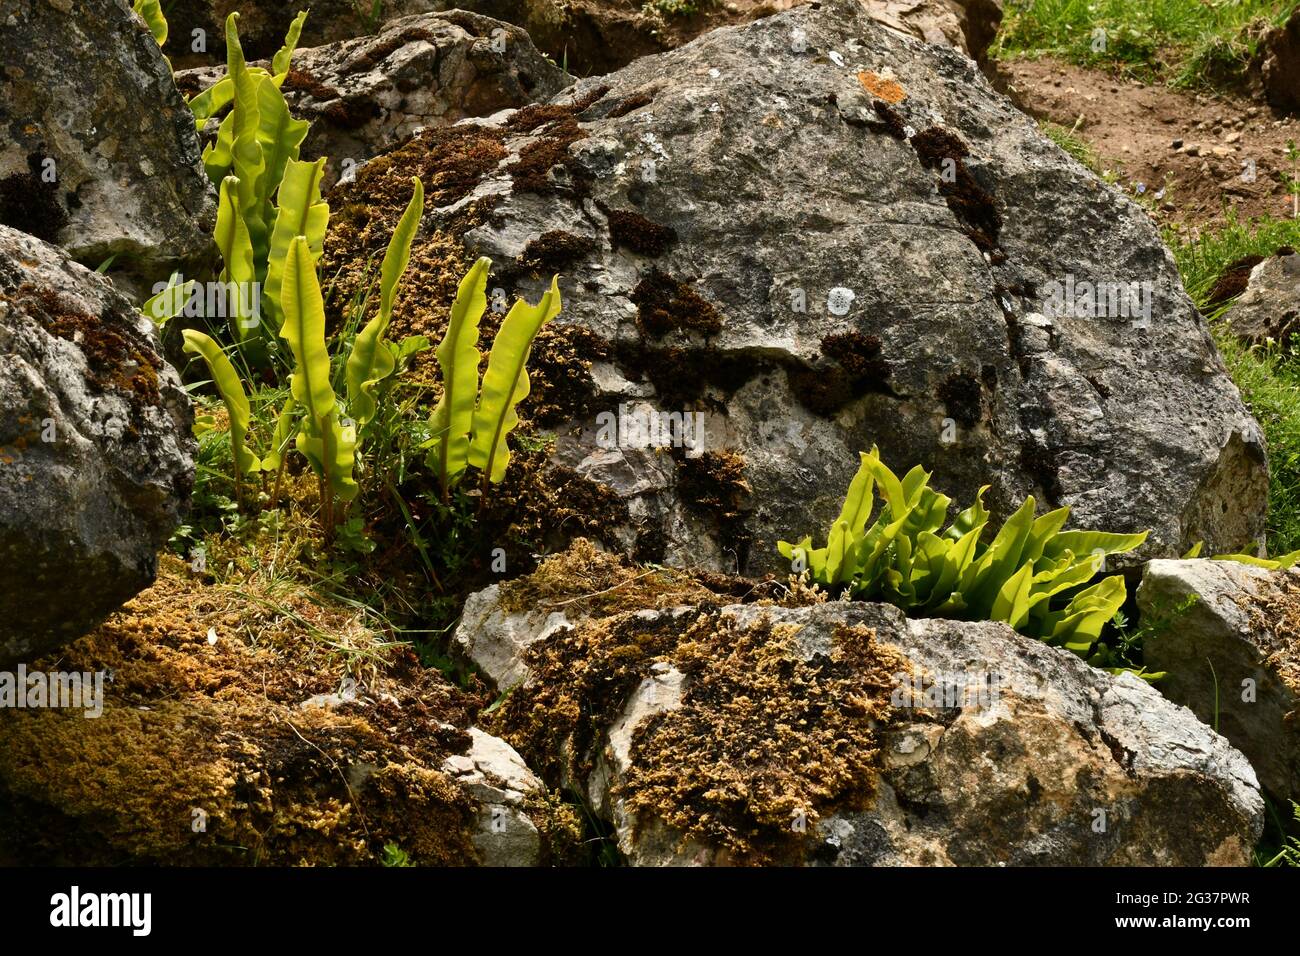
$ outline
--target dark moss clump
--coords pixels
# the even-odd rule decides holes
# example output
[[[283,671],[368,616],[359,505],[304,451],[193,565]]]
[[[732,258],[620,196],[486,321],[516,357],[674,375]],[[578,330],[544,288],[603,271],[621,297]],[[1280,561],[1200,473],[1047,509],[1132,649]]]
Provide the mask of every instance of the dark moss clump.
[[[887,135],[899,140],[906,140],[906,125],[899,113],[882,100],[876,99],[872,104],[874,111],[879,118],[879,125]]]
[[[896,395],[888,382],[890,374],[889,363],[882,358],[882,346],[878,337],[853,331],[826,335],[820,344],[820,354],[834,362],[834,366],[794,367],[788,370],[789,381],[796,398],[808,409],[820,415],[830,417],[853,400],[870,393]]]
[[[719,539],[723,546],[735,556],[737,572],[744,572],[753,535],[745,527],[746,517],[752,509],[752,488],[744,476],[745,461],[741,455],[730,451],[716,452],[710,451],[693,458],[679,452],[677,456],[677,493],[683,505],[716,523]]]
[[[1051,507],[1058,507],[1063,495],[1063,490],[1059,478],[1059,467],[1050,448],[1031,438],[1022,442],[1019,460],[1020,468],[1034,479],[1045,495],[1047,504]]]
[[[990,252],[996,249],[1002,222],[995,198],[977,181],[964,160],[970,155],[964,142],[951,131],[932,126],[912,136],[911,143],[923,166],[941,172],[938,187],[950,209],[965,228],[968,235],[980,250]]]
[[[980,380],[972,373],[963,369],[952,373],[937,387],[936,394],[943,403],[947,415],[955,421],[967,427],[973,427],[979,423],[983,416],[982,399],[983,393]]]
[[[517,261],[519,266],[535,274],[550,274],[562,272],[592,254],[597,248],[597,241],[589,237],[575,235],[559,230],[552,230],[542,234],[528,243]]]
[[[57,291],[23,284],[13,295],[13,301],[38,320],[54,336],[77,343],[87,362],[92,384],[101,391],[114,390],[128,395],[136,406],[156,406],[160,400],[159,373],[163,366],[162,360],[145,338],[126,323],[84,313],[69,305]]]
[[[1208,295],[1205,309],[1211,309],[1243,293],[1248,285],[1250,274],[1254,267],[1264,261],[1265,257],[1258,255],[1248,255],[1229,264],[1220,275]]]
[[[693,331],[708,336],[717,334],[722,328],[722,318],[715,307],[687,285],[655,268],[641,279],[630,298],[638,307],[638,326],[644,335],[659,337],[674,331]]]
[[[322,117],[340,129],[352,130],[362,127],[382,114],[381,108],[372,100],[364,98],[338,99],[323,110]]]
[[[317,100],[323,102],[341,98],[342,95],[340,91],[323,83],[304,71],[291,68],[281,85],[282,92],[303,92]]]
[[[569,150],[572,145],[588,135],[575,118],[605,95],[609,87],[597,87],[577,100],[567,104],[531,104],[515,112],[504,126],[508,132],[518,134],[537,134],[539,138],[521,148],[518,159],[507,168],[512,178],[512,192],[529,192],[544,195],[556,194],[581,197],[589,193],[590,174],[573,159]],[[568,183],[559,182],[551,173],[558,167],[568,174]]]
[[[543,328],[536,338],[529,358],[530,393],[527,403],[529,418],[539,426],[548,427],[588,416],[593,410],[596,389],[590,374],[591,362],[609,359],[609,343],[590,329],[579,326],[559,326],[551,324]]]
[[[616,118],[624,116],[633,111],[650,104],[653,100],[652,94],[648,92],[640,92],[627,96],[610,110],[607,116],[611,118]]]
[[[40,156],[33,155],[28,157],[29,172],[13,174],[0,180],[0,223],[34,236],[46,242],[56,243],[58,234],[67,225],[68,217],[59,201],[57,183],[42,181]]]
[[[757,363],[749,356],[732,352],[674,347],[655,347],[638,342],[616,344],[614,351],[615,358],[622,372],[633,380],[651,382],[661,400],[669,406],[686,408],[698,401],[708,388],[716,388],[729,395],[743,387],[758,371]]]
[[[607,210],[609,231],[612,243],[615,248],[623,247],[633,252],[653,258],[663,255],[671,244],[677,241],[677,234],[673,228],[660,225],[635,212],[620,210]]]

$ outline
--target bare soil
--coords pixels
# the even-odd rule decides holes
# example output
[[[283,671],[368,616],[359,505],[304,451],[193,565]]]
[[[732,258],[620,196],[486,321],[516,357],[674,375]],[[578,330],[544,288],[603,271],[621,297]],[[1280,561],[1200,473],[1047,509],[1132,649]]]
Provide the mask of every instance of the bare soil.
[[[1293,215],[1292,200],[1279,174],[1294,172],[1285,154],[1288,139],[1300,139],[1300,120],[1278,115],[1262,100],[1194,92],[1146,83],[1046,58],[991,63],[992,81],[1026,113],[1070,129],[1095,150],[1104,169],[1114,169],[1120,184],[1135,192],[1139,183],[1152,193],[1164,186],[1165,196],[1152,204],[1155,217],[1164,224],[1194,226],[1222,223],[1228,209],[1235,209],[1240,219],[1267,214],[1279,218]],[[1247,176],[1253,160],[1254,181]]]

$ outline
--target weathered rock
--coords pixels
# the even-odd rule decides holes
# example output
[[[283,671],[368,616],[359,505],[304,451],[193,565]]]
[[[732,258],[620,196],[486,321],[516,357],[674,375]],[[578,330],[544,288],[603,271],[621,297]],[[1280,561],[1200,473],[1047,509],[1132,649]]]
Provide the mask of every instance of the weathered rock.
[[[0,665],[35,656],[76,637],[154,580],[155,557],[187,510],[194,469],[191,406],[175,371],[160,358],[150,323],[106,279],[71,261],[62,250],[0,225]]]
[[[1291,112],[1300,111],[1300,9],[1293,12],[1287,22],[1270,31],[1263,43],[1263,59],[1261,74],[1266,96],[1271,104],[1281,110]]]
[[[998,624],[906,619],[891,606],[830,601],[800,608],[753,604],[585,614],[570,605],[571,625],[490,646],[507,629],[480,633],[469,643],[485,662],[518,654],[514,668],[529,674],[489,719],[491,729],[513,744],[548,783],[584,791],[592,810],[614,826],[621,852],[633,865],[705,865],[772,862],[847,865],[1247,865],[1262,825],[1263,805],[1254,773],[1244,757],[1193,715],[1132,675],[1114,676]],[[508,606],[523,580],[497,592],[499,610],[518,634],[531,623]],[[641,599],[634,584],[620,601],[631,608]]]
[[[145,289],[175,269],[198,275],[215,253],[210,236],[216,208],[202,166],[192,118],[172,83],[170,69],[147,30],[123,0],[89,0],[80,4],[20,0],[6,6],[0,38],[0,60],[4,65],[4,90],[0,109],[0,222],[67,248],[75,259],[94,268],[113,256],[113,268],[130,285]]]
[[[1189,560],[1157,560],[1148,564],[1137,596],[1144,624],[1152,629],[1143,643],[1147,668],[1168,673],[1156,686],[1172,701],[1186,706],[1225,736],[1250,760],[1262,785],[1280,799],[1300,799],[1300,574],[1293,571],[1275,572],[1231,561]]]
[[[530,865],[580,862],[581,825],[574,810],[547,792],[511,747],[474,726],[473,715],[483,702],[422,665],[412,650],[370,630],[355,609],[279,587],[272,597],[256,579],[230,589],[208,585],[179,559],[164,556],[158,581],[89,634],[29,668],[105,675],[97,714],[55,709],[0,709],[0,854],[22,863],[215,865],[375,865],[391,844],[422,865]]]
[[[885,25],[930,43],[952,47],[980,62],[984,60],[988,47],[995,37],[1002,18],[1001,0],[862,0],[871,16]]]
[[[1292,336],[1300,331],[1300,256],[1292,253],[1266,258],[1250,271],[1247,288],[1226,314],[1229,329],[1247,345],[1277,344],[1290,349]]]
[[[302,146],[302,158],[329,157],[325,177],[328,187],[347,169],[376,155],[423,126],[449,125],[466,117],[484,116],[548,98],[570,84],[571,78],[539,53],[519,27],[461,11],[447,13],[417,15],[389,21],[374,35],[296,51],[291,72],[282,86],[293,116],[313,124]],[[192,93],[212,85],[226,73],[222,66],[183,71],[176,81]]]
[[[1145,554],[1178,554],[1200,538],[1213,550],[1235,549],[1263,533],[1267,479],[1262,434],[1240,399],[1147,214],[1051,144],[957,53],[895,35],[849,2],[830,2],[711,33],[678,50],[580,84],[548,105],[421,135],[359,170],[357,183],[335,190],[324,264],[345,297],[385,239],[417,172],[431,198],[394,330],[440,336],[454,284],[441,275],[487,254],[497,264],[492,286],[536,299],[553,271],[563,274],[564,306],[555,334],[583,342],[590,368],[550,375],[556,354],[545,342],[536,351],[538,420],[558,433],[553,462],[627,498],[631,525],[608,535],[648,560],[753,572],[782,569],[775,541],[823,531],[837,513],[860,451],[876,445],[899,474],[918,463],[934,471],[933,485],[965,503],[986,483],[994,514],[1004,517],[1030,493],[1047,505],[1072,505],[1074,526],[1151,533]],[[609,427],[622,406],[629,416],[700,414],[704,434],[635,434]],[[1087,317],[1084,283],[1143,283],[1147,298],[1103,301],[1100,316]],[[1048,317],[1058,287],[1071,309]]]

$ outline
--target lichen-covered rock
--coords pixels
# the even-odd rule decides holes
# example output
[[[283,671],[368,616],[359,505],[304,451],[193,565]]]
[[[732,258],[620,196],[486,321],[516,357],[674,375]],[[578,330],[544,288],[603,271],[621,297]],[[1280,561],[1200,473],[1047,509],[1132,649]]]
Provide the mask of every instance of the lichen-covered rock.
[[[616,605],[589,607],[583,575],[570,579],[569,624],[533,641],[512,641],[527,677],[487,719],[487,727],[514,745],[546,782],[585,792],[591,809],[614,827],[620,850],[633,865],[706,865],[760,863],[864,865],[1247,865],[1262,826],[1263,803],[1251,765],[1225,739],[1133,675],[1116,677],[999,624],[906,619],[892,607],[854,602],[712,604],[636,609],[657,579],[630,579]],[[500,611],[510,611],[533,585],[524,579],[499,586]],[[481,634],[474,653],[488,651]]]
[[[461,11],[419,15],[390,20],[374,35],[297,51],[282,88],[294,117],[312,122],[302,148],[302,158],[330,157],[324,175],[329,186],[342,174],[425,126],[449,125],[466,117],[483,116],[548,98],[570,84],[571,78],[539,53],[519,27]],[[191,94],[209,86],[226,74],[224,68],[203,68],[181,72],[176,81]]]
[[[156,551],[166,542],[187,509],[194,471],[191,406],[175,371],[161,359],[151,325],[107,279],[71,261],[63,251],[32,237],[0,225],[0,666],[42,654],[80,635],[154,580]]]
[[[144,290],[176,269],[198,276],[215,253],[210,237],[216,208],[203,170],[192,117],[172,83],[170,68],[147,30],[124,0],[87,0],[75,3],[46,0],[17,0],[0,11],[0,50],[4,95],[0,99],[0,222],[65,247],[75,259],[94,268],[113,257],[113,270],[135,289]]]
[[[413,650],[372,631],[357,610],[250,580],[229,586],[209,585],[185,563],[167,556],[157,582],[90,634],[30,668],[32,672],[51,670],[106,675],[99,713],[51,709],[0,709],[0,857],[45,864],[292,865],[376,865],[392,845],[420,865],[532,865],[578,861],[581,827],[576,812],[547,792],[509,746],[472,725],[483,700],[448,683],[436,670],[423,668]]]
[[[1137,597],[1145,627],[1144,654],[1148,669],[1167,673],[1157,686],[1170,700],[1188,707],[1225,736],[1250,760],[1263,786],[1279,799],[1300,799],[1300,572],[1269,570],[1232,561],[1190,560],[1159,560],[1148,563]]]
[[[323,264],[343,302],[359,285],[409,196],[409,176],[421,175],[429,200],[393,331],[441,336],[456,279],[479,254],[495,260],[492,288],[536,299],[553,272],[561,273],[565,309],[534,352],[534,392],[523,413],[557,433],[553,464],[613,489],[628,502],[629,524],[606,535],[644,560],[753,573],[782,568],[774,543],[829,527],[862,451],[876,444],[896,472],[922,463],[943,492],[967,503],[985,483],[994,515],[1004,517],[1031,493],[1046,505],[1070,505],[1075,526],[1151,533],[1143,555],[1179,554],[1199,538],[1215,551],[1241,547],[1263,531],[1267,482],[1263,442],[1147,214],[1063,153],[988,85],[965,56],[891,33],[853,3],[837,0],[708,34],[684,47],[576,86],[547,104],[422,134],[359,169],[356,182],[336,189]]]
[[[1293,351],[1292,337],[1300,332],[1300,256],[1288,249],[1285,253],[1266,258],[1251,269],[1245,290],[1225,315],[1231,332],[1249,346],[1275,344]]]

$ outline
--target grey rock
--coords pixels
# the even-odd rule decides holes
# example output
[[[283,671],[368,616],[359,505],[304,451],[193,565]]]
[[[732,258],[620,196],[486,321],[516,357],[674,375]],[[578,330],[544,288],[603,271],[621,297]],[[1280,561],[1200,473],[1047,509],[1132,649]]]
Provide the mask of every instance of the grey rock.
[[[465,754],[449,756],[441,768],[478,803],[473,842],[480,855],[482,864],[488,866],[536,866],[540,860],[541,840],[537,827],[521,807],[526,797],[540,795],[544,790],[541,781],[528,768],[516,751],[503,741],[474,726],[467,729],[471,739],[469,750]]]
[[[0,665],[33,658],[75,638],[155,580],[156,556],[186,511],[194,470],[191,406],[175,371],[160,358],[151,325],[108,280],[71,261],[62,250],[0,225]]]
[[[566,616],[560,611],[535,610],[516,612],[505,610],[500,603],[499,585],[493,585],[471,595],[466,601],[452,643],[466,659],[471,660],[503,691],[520,683],[529,675],[522,657],[529,644],[543,638],[568,625]]]
[[[1228,311],[1226,318],[1233,334],[1250,346],[1276,343],[1286,349],[1293,349],[1292,338],[1300,329],[1300,255],[1275,255],[1257,264],[1251,271],[1246,289]]]
[[[1300,645],[1295,644],[1295,621],[1300,614],[1300,575],[1292,571],[1275,572],[1231,561],[1193,560],[1157,560],[1147,566],[1137,597],[1144,622],[1154,622],[1157,628],[1143,641],[1147,668],[1168,674],[1156,685],[1167,698],[1190,708],[1205,722],[1217,727],[1251,762],[1263,786],[1279,799],[1300,799]],[[1194,597],[1195,602],[1178,614],[1178,608]]]
[[[589,104],[576,116],[581,134],[538,186],[516,180],[521,156],[534,162],[562,124],[521,133],[493,120],[508,154],[460,201],[425,215],[424,230],[462,231],[467,254],[492,256],[509,291],[536,299],[549,278],[514,264],[529,242],[556,230],[593,240],[597,249],[564,267],[565,309],[556,323],[584,326],[609,342],[620,375],[592,376],[592,414],[557,428],[556,461],[580,471],[627,475],[640,524],[629,532],[659,548],[650,559],[758,573],[784,569],[774,543],[829,527],[862,451],[878,443],[885,461],[900,474],[918,462],[933,471],[933,485],[965,503],[986,483],[994,516],[1003,518],[1031,493],[1044,505],[1071,505],[1073,527],[1152,532],[1141,557],[1181,553],[1197,539],[1213,550],[1231,550],[1263,533],[1267,485],[1263,435],[1240,398],[1148,215],[1043,137],[1034,123],[989,87],[969,58],[878,26],[854,1],[832,0],[723,30],[596,80],[583,80],[553,102]],[[597,415],[637,399],[666,412],[703,411],[706,453],[734,452],[742,458],[749,493],[732,522],[685,508],[680,468],[665,488],[631,478],[647,475],[643,448],[610,448],[600,442]],[[1089,317],[1084,284],[1144,283],[1145,297],[1107,299],[1107,314]],[[491,217],[468,229],[455,224],[476,201],[491,206]],[[1053,283],[1077,293],[1067,314],[1051,314]],[[611,216],[636,214],[615,243]]]
[[[3,65],[4,90],[0,109],[0,222],[65,247],[75,259],[94,268],[115,255],[113,268],[130,290],[142,293],[175,269],[198,275],[216,254],[210,238],[215,214],[214,196],[202,169],[193,119],[172,82],[170,68],[147,30],[124,0],[88,0],[74,4],[17,0],[0,13],[0,61]]]
[[[889,720],[880,729],[882,748],[877,788],[867,807],[831,806],[810,820],[800,862],[819,865],[1248,865],[1262,827],[1264,806],[1254,771],[1243,755],[1193,715],[1129,673],[1116,677],[997,623],[907,619],[893,607],[854,602],[830,602],[801,609],[734,604],[719,611],[747,630],[766,618],[772,634],[793,635],[789,654],[803,660],[838,661],[836,632],[843,626],[866,626],[878,642],[903,652],[913,671],[912,681],[895,683]],[[729,851],[696,832],[683,833],[656,816],[636,815],[625,806],[627,777],[641,755],[637,736],[655,719],[666,720],[686,705],[693,680],[670,654],[653,662],[643,680],[629,688],[620,713],[595,740],[588,778],[563,782],[587,794],[590,807],[614,827],[621,852],[632,865],[717,865],[735,862]],[[694,607],[630,612],[645,626],[679,627],[697,617]],[[536,677],[514,691],[526,707],[539,686]],[[691,673],[720,665],[692,656]],[[569,738],[558,745],[564,752],[580,744]],[[932,701],[923,696],[937,686],[941,697]]]
[[[460,10],[439,14],[420,14],[388,20],[376,34],[295,51],[292,71],[282,87],[293,116],[313,123],[301,150],[304,158],[328,157],[325,185],[423,127],[449,125],[467,117],[483,116],[551,97],[572,82],[570,77],[540,54],[522,28]],[[196,92],[211,85],[225,75],[224,66],[187,70],[177,75],[182,88]]]

